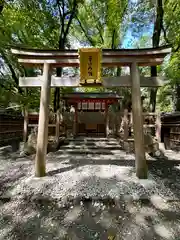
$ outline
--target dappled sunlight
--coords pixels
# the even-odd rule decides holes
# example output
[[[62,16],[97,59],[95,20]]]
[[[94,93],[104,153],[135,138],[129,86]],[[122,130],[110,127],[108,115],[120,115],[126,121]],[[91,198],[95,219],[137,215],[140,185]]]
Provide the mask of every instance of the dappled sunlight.
[[[167,210],[169,207],[168,203],[158,195],[156,194],[157,195],[152,195],[150,198],[151,203],[153,204],[155,208],[162,210]]]
[[[115,223],[115,219],[113,215],[107,210],[106,210],[102,212],[99,218],[98,216],[98,220],[99,219],[98,223],[100,223],[103,228],[107,229],[113,227],[114,227]]]
[[[130,173],[131,168],[127,167],[122,167],[119,169],[115,166],[107,166],[101,165],[103,166],[99,166],[99,170],[96,175],[96,176],[102,178],[111,178],[115,176],[117,177],[117,180],[126,180],[128,177],[129,171]]]
[[[74,198],[62,205],[61,201],[54,200],[49,198],[43,198],[39,196],[33,198],[33,200],[24,200],[20,202],[11,202],[10,208],[7,204],[0,216],[8,216],[7,220],[1,227],[1,237],[12,239],[10,237],[12,233],[16,236],[23,236],[23,239],[35,239],[41,235],[43,240],[47,237],[50,239],[61,239],[69,237],[69,238],[74,240],[79,239],[83,239],[88,236],[92,239],[107,239],[108,236],[115,236],[115,239],[131,240],[133,235],[133,239],[144,239],[148,240],[155,239],[176,239],[178,226],[177,223],[165,220],[162,214],[149,203],[141,203],[140,201],[120,200],[114,203],[112,199],[104,200],[91,200],[87,201]],[[29,229],[31,229],[31,233],[29,238],[27,237],[29,233]],[[16,216],[16,212],[18,212],[18,219]]]
[[[3,229],[1,225],[2,230],[1,228],[0,232],[0,240],[4,240],[6,236],[10,234],[13,230],[14,226],[13,228],[13,225],[9,225],[9,223],[7,226],[3,226]]]
[[[10,193],[10,198],[6,200],[2,207],[3,211],[1,211],[0,216],[6,220],[3,226],[3,238],[12,239],[8,237],[14,232],[18,236],[22,235],[25,240],[30,228],[33,229],[31,239],[35,239],[39,235],[48,237],[50,239],[62,239],[68,237],[73,240],[80,239],[86,239],[86,236],[90,236],[90,239],[107,239],[108,235],[116,236],[117,239],[128,240],[132,240],[132,235],[136,240],[143,239],[149,240],[156,239],[174,239],[180,232],[180,228],[178,222],[180,218],[180,206],[173,207],[176,203],[167,201],[166,196],[171,200],[178,197],[178,193],[173,186],[178,186],[180,177],[179,170],[172,161],[165,165],[163,161],[154,161],[148,162],[149,174],[149,178],[144,180],[136,178],[134,156],[135,155],[127,154],[121,150],[119,154],[116,154],[116,150],[106,149],[108,154],[104,151],[98,154],[91,154],[89,146],[87,145],[88,153],[82,151],[79,155],[76,148],[74,153],[67,153],[66,148],[61,152],[49,153],[47,157],[47,175],[42,178],[34,178],[33,163],[29,161],[29,166],[13,162],[10,169],[15,168],[9,175],[7,171],[0,177],[6,193]],[[7,222],[12,227],[7,229]],[[18,200],[13,200],[14,196]],[[164,226],[167,231],[163,231]]]
[[[157,234],[158,235],[164,239],[168,239],[166,240],[171,239],[173,238],[173,233],[169,230],[167,226],[159,224],[156,224],[154,227],[154,229]]]
[[[64,219],[64,223],[66,224],[70,224],[78,219],[78,216],[79,218],[82,212],[82,210],[81,206],[74,206],[74,207],[72,206],[69,211],[65,214]]]
[[[135,220],[136,224],[144,228],[145,230],[147,227],[147,231],[149,229],[148,222],[145,218],[145,217],[146,216],[141,213],[137,213],[135,216]]]

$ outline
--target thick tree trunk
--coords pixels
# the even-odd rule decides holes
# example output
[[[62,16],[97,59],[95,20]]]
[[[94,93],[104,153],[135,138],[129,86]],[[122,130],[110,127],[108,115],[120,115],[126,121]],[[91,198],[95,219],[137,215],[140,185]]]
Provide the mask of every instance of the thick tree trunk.
[[[60,30],[58,46],[60,51],[61,50],[65,49],[65,46],[67,42],[67,38],[73,18],[74,18],[77,10],[78,5],[78,1],[74,0],[73,0],[72,5],[72,9],[70,10],[70,14],[69,19],[66,26],[65,22],[66,20],[66,15],[67,13],[65,9],[65,0],[61,1],[57,0],[56,3],[59,11],[60,25]],[[60,107],[60,88],[56,88],[54,91],[54,103],[53,101],[54,108],[54,112],[58,112],[57,111]],[[62,68],[57,68],[57,76],[60,77],[62,76]],[[62,2],[62,6],[61,4]]]
[[[156,106],[156,102],[157,88],[152,88],[150,94],[150,100],[149,104],[150,112],[155,112]],[[157,68],[156,66],[152,66],[151,69],[151,75],[152,77],[156,77],[157,75]]]
[[[161,31],[163,28],[163,16],[164,14],[162,0],[157,0],[156,11],[156,17],[154,25],[154,29],[152,39],[152,43],[153,47],[157,47],[159,46]],[[150,98],[149,107],[150,111],[155,112],[156,106],[156,101],[157,89],[153,88],[152,87],[150,94]],[[157,68],[156,66],[152,66],[151,69],[151,75],[152,77],[156,77],[157,75]]]
[[[59,111],[60,105],[60,89],[62,88],[58,87],[56,89],[55,87],[54,94],[54,100],[53,105],[54,105],[53,109],[54,107],[54,112],[56,113],[58,109]],[[60,77],[62,76],[62,68],[60,67],[61,68],[57,68],[56,71],[57,76]],[[61,41],[59,44],[59,49],[64,49],[64,45]]]
[[[180,85],[178,84],[176,84],[175,91],[175,96],[176,94],[175,99],[175,109],[173,110],[178,111],[180,111]]]

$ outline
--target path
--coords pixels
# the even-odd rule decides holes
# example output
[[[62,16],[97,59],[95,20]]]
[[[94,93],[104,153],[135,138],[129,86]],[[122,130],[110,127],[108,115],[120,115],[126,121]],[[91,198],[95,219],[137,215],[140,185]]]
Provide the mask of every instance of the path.
[[[134,240],[147,239],[179,239],[180,233],[180,184],[179,155],[172,152],[166,152],[170,160],[154,161],[152,159],[148,162],[149,174],[149,180],[140,180],[136,178],[134,166],[134,155],[123,152],[115,139],[105,139],[101,138],[93,139],[84,138],[84,139],[71,140],[69,144],[62,147],[57,153],[49,153],[47,157],[47,176],[40,179],[33,178],[34,166],[34,162],[28,158],[17,158],[18,155],[12,154],[0,157],[0,187],[2,204],[0,210],[0,239],[8,239],[12,240],[17,239],[88,239],[107,239],[107,235],[116,236],[116,239]]]

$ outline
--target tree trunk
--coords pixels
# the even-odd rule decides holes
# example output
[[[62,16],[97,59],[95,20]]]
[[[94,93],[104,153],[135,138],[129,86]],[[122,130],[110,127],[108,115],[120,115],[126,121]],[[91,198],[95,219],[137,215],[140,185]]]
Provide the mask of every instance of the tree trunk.
[[[157,0],[156,11],[156,17],[154,25],[154,29],[152,39],[152,44],[154,48],[159,46],[161,31],[163,28],[163,16],[164,14],[162,0]],[[157,88],[152,88],[150,92],[150,98],[149,107],[150,111],[155,112],[156,106],[156,102]],[[157,68],[156,66],[152,66],[151,69],[151,76],[153,77],[157,77]]]
[[[1,0],[0,3],[0,15],[2,12],[4,7],[5,1],[6,0]]]
[[[66,19],[66,14],[67,14],[65,10],[65,1],[62,1],[62,7],[61,5],[61,1],[56,1],[59,10],[60,24],[60,29],[59,40],[58,44],[59,50],[64,50],[67,42],[67,38],[70,28],[72,21],[75,16],[78,5],[78,1],[74,0],[73,0],[72,5],[72,9],[70,10],[70,14],[69,19],[67,23],[67,26],[65,23]],[[57,111],[60,107],[60,88],[55,88],[54,95],[54,100],[53,104],[54,106],[54,112],[58,112]],[[57,76],[60,77],[62,76],[62,68],[57,68]],[[65,24],[66,26],[66,28],[65,29]]]
[[[56,87],[58,88],[55,88],[54,97],[54,112],[58,112],[56,111],[59,110],[60,106],[60,87]],[[61,34],[60,36],[59,43],[59,50],[61,50],[65,48],[65,42],[66,40],[61,38]],[[57,77],[61,77],[62,75],[62,67],[60,67],[56,69],[56,71]]]
[[[152,88],[150,94],[150,99],[149,106],[150,112],[155,112],[156,106],[156,102],[157,88]],[[156,66],[152,66],[151,69],[151,77],[156,77],[157,75],[157,68]]]
[[[53,106],[54,104],[54,112],[58,112],[57,111],[60,107],[60,87],[56,87],[58,88],[55,88],[54,95],[54,101]],[[62,68],[57,68],[56,72],[58,77],[61,77],[62,75]]]
[[[176,84],[175,91],[176,95],[175,93],[176,96],[175,97],[175,111],[180,111],[180,85],[178,84]]]

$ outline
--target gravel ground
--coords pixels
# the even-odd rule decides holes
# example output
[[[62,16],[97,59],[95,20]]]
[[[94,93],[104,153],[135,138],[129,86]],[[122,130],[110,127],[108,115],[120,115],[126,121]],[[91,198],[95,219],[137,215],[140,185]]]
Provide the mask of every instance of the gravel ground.
[[[156,160],[149,157],[148,161],[149,175],[148,180],[140,180],[136,178],[134,164],[134,155],[123,152],[115,139],[102,139],[80,139],[76,141],[70,141],[69,145],[61,147],[61,150],[55,153],[49,153],[47,156],[47,176],[40,179],[34,177],[34,163],[32,158],[19,158],[19,153],[11,153],[0,156],[0,239],[74,239],[109,239],[130,239],[134,240],[145,239],[180,239],[180,173],[179,166],[180,154],[167,150],[165,154],[168,159]]]

